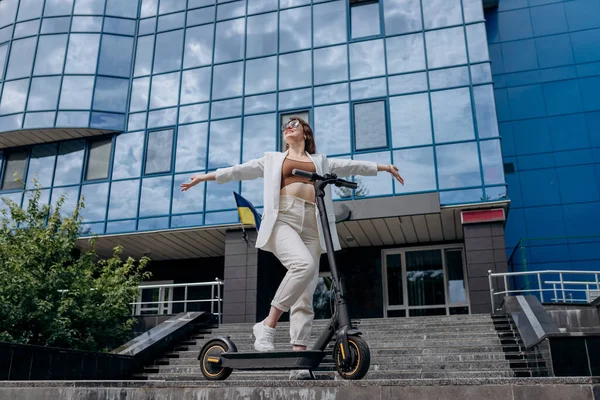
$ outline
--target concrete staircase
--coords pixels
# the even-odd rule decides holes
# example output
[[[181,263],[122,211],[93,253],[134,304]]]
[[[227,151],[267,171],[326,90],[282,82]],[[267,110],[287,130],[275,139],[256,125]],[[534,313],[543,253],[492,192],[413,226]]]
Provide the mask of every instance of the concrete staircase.
[[[455,316],[377,319],[368,319],[353,321],[354,325],[361,330],[370,347],[371,353],[371,367],[365,379],[441,379],[508,378],[516,376],[515,368],[522,373],[529,367],[528,360],[521,358],[522,350],[514,346],[515,339],[507,340],[499,338],[512,331],[508,320],[487,315],[462,315]],[[150,380],[185,381],[203,380],[197,358],[202,345],[212,338],[218,336],[229,335],[240,351],[253,351],[252,324],[224,324],[216,328],[199,332],[150,365],[146,366],[143,372],[136,374],[135,378]],[[288,378],[289,371],[234,371],[229,380],[254,380],[258,379],[281,380]],[[337,380],[341,379],[335,370],[331,352],[315,372],[319,380]],[[289,349],[289,323],[279,323],[276,335],[276,349]],[[311,340],[314,341],[323,329],[327,321],[315,321]],[[527,376],[524,372],[517,376]]]

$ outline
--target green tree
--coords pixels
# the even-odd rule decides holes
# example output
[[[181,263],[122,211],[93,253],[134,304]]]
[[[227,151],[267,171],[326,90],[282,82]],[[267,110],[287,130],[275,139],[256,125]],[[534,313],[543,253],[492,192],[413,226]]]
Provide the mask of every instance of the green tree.
[[[62,215],[61,209],[65,200],[63,195],[54,206],[39,204],[41,192],[37,186],[26,207],[22,208],[10,200],[2,199],[5,205],[0,218],[0,341],[52,346],[85,350],[108,351],[130,339],[135,320],[131,315],[131,303],[137,299],[139,283],[150,275],[144,270],[149,259],[145,257],[137,261],[131,258],[121,260],[122,248],[116,247],[110,259],[100,259],[95,252],[95,239],[91,238],[90,250],[80,251],[76,245],[81,232],[81,221],[80,210],[85,206],[82,198],[71,215]]]

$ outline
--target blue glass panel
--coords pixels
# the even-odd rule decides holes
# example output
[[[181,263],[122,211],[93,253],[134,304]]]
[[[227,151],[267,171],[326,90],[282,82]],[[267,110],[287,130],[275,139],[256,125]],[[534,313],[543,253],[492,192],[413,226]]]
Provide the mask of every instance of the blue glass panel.
[[[77,206],[78,198],[79,186],[73,186],[71,187],[54,188],[52,191],[51,202],[50,202],[53,207],[55,207],[57,202],[62,198],[65,199],[61,207],[60,214],[62,218],[71,217]]]
[[[561,204],[560,195],[556,173],[556,169],[540,169],[542,170],[520,171],[521,188],[523,199],[523,203],[525,207],[542,205]]]
[[[565,32],[569,30],[567,23],[566,16],[563,4],[551,4],[540,7],[534,7],[530,8],[533,30],[535,36],[547,35]]]
[[[314,87],[314,104],[317,105],[336,102],[348,101],[348,83],[337,84],[324,86]]]
[[[485,197],[487,201],[495,201],[508,199],[507,188],[506,186],[499,186],[495,187],[486,187],[485,189],[486,193]]]
[[[480,147],[484,178],[484,183],[487,185],[501,184],[505,183],[504,178],[504,170],[501,149],[500,140],[488,140],[480,142]]]
[[[280,11],[280,15],[279,30],[280,34],[279,41],[279,51],[284,52],[309,48],[311,45],[311,30],[306,28],[311,25],[311,11],[310,6],[282,11]]]
[[[137,213],[139,186],[139,179],[132,180],[112,182],[111,186],[108,216],[108,219],[136,218]]]
[[[16,16],[18,5],[18,0],[6,0],[1,2],[0,3],[0,26],[8,25],[14,22],[16,18]]]
[[[313,46],[322,46],[346,42],[347,37],[347,25],[345,1],[341,0],[321,4],[317,4],[313,6]]]
[[[75,0],[74,14],[97,14],[102,15],[104,12],[105,4],[105,0]]]
[[[31,129],[36,128],[41,128],[54,127],[54,122],[56,114],[55,112],[40,112],[30,113],[30,112],[26,114],[24,123],[22,128],[27,128]]]
[[[34,75],[41,75],[58,74],[62,73],[65,55],[66,51],[67,35],[50,35],[48,36],[41,36],[39,40],[34,70]]]
[[[231,97],[241,96],[243,89],[243,62],[226,64],[214,66],[213,70],[212,95],[213,100]],[[206,90],[210,87],[207,85]]]
[[[157,14],[158,6],[158,0],[142,0],[142,3],[140,17],[142,18],[147,17],[154,16]]]
[[[545,101],[541,85],[533,85],[529,86],[525,86],[512,88],[508,88],[508,96],[510,104],[511,114],[512,119],[519,119],[540,117],[546,115],[545,105]]]
[[[501,13],[498,14],[498,26],[500,37],[503,41],[515,40],[532,37],[533,33],[529,9],[523,9]]]
[[[564,5],[569,28],[573,31],[600,27],[600,4],[596,2],[587,0],[579,0],[581,1],[569,2],[565,2]]]
[[[32,80],[29,97],[27,105],[27,111],[44,110],[51,110],[56,109],[58,99],[58,95],[60,87],[60,77],[48,77],[44,78],[33,78]]]
[[[435,190],[436,188],[436,178],[433,151],[433,147],[424,147],[411,149],[394,151],[393,156],[395,165],[399,167],[401,174],[405,181],[404,185],[395,182],[395,193],[399,194]]]
[[[440,192],[440,205],[461,204],[465,204],[483,201],[483,193],[482,189],[471,189],[467,190],[463,190],[451,191]]]
[[[21,38],[26,36],[37,35],[39,29],[40,19],[37,20],[20,23],[15,26],[13,35],[13,39]]]
[[[28,88],[29,86],[29,79],[21,79],[23,80],[5,82],[3,89],[2,99],[0,103],[0,115],[20,112],[24,111]]]
[[[301,52],[283,55],[280,55],[279,62],[279,90],[288,89],[311,85],[312,56],[310,51],[304,51],[306,52]]]
[[[275,113],[244,117],[242,162],[246,162],[253,159],[262,157],[265,151],[276,151],[276,142],[278,134],[277,123],[277,117]]]
[[[0,43],[6,42],[7,41],[11,39],[12,35],[13,25],[11,25],[4,28],[0,29]]]
[[[594,153],[600,154],[597,149],[592,149],[588,148],[588,149],[565,151],[558,152],[554,154],[555,164],[557,167],[577,165],[586,164],[593,164],[595,161]],[[598,164],[597,167],[600,167]]]
[[[537,51],[539,63],[541,68],[546,68],[572,64],[574,63],[573,54],[570,37],[567,33],[564,35],[556,35],[548,37],[543,37],[535,39],[535,43]]]
[[[600,60],[600,48],[596,45],[600,40],[600,28],[583,32],[573,32],[570,34],[571,38],[574,56],[577,63],[582,63],[598,61]]]
[[[474,98],[478,132],[479,138],[495,137],[499,135],[497,120],[495,103],[493,89],[492,85],[486,85],[484,86],[478,86],[473,88],[473,94]]]
[[[81,170],[83,166],[83,155],[85,147],[85,140],[72,140],[70,141],[60,143],[58,151],[58,157],[56,161],[56,170],[54,173],[54,186],[67,185],[72,185],[81,181]]]
[[[322,84],[342,81],[346,81],[348,78],[347,51],[346,45],[313,50],[314,52],[314,84]]]
[[[278,0],[248,0],[248,14],[258,13],[260,12],[271,11],[277,9],[278,5]]]
[[[212,61],[213,35],[213,25],[206,25],[187,29],[186,34],[184,54],[184,68],[197,67],[197,66],[210,65]]]
[[[246,61],[245,92],[246,95],[251,94],[269,92],[276,90],[277,83],[276,79],[277,71],[277,60],[276,56],[271,57],[249,60]]]
[[[559,184],[562,203],[576,203],[597,201],[600,200],[600,194],[598,188],[597,179],[593,165],[582,165],[578,166],[557,168],[557,175]]]
[[[297,108],[306,107],[310,108],[312,101],[312,91],[309,87],[308,89],[294,90],[282,92],[279,92],[279,109],[290,109]]]
[[[22,124],[23,114],[14,114],[14,115],[3,117],[0,118],[0,131],[9,131],[13,130],[20,129]]]
[[[77,16],[73,18],[71,28],[71,32],[100,32],[102,28],[102,23],[103,17],[87,17]]]
[[[350,153],[350,121],[349,108],[348,104],[340,104],[331,106],[317,107],[314,108],[314,129],[316,145],[319,153],[330,155],[337,154]]]
[[[461,88],[459,89],[448,90],[431,93],[431,97],[435,138],[437,143],[470,139],[474,138],[474,132],[470,94],[468,88]]]
[[[367,196],[388,195],[393,193],[393,183],[391,175],[382,173],[375,176],[370,176],[366,177],[358,176],[354,179],[359,185],[359,187],[363,196]],[[355,160],[370,161],[383,164],[387,164],[391,163],[391,159],[389,150],[384,152],[353,155]]]
[[[139,217],[146,216],[164,215],[169,213],[169,209],[171,196],[172,176],[165,176],[161,177],[149,178],[143,179],[142,184]]]
[[[353,104],[354,138],[354,146],[356,151],[385,147],[388,147],[387,133],[386,112],[385,108],[386,104],[384,101],[374,101],[376,102],[358,103]],[[381,79],[385,82],[385,79]]]
[[[8,206],[5,204],[5,200],[6,202],[11,201],[17,203],[17,206],[20,206],[22,201],[23,193],[21,192],[17,192],[13,193],[5,194],[0,194],[0,213],[4,210],[8,210]]]
[[[585,113],[586,122],[590,136],[591,146],[599,148],[600,146],[600,113],[596,112],[592,113]],[[600,162],[600,158],[596,158],[596,162]]]
[[[21,0],[20,3],[17,19],[19,21],[42,17],[42,9],[44,4],[44,0]]]
[[[427,76],[425,72],[420,73],[406,74],[402,75],[392,76],[388,77],[389,95],[417,92],[427,90]]]
[[[217,7],[217,20],[221,20],[235,18],[240,17],[245,15],[246,5],[246,0],[236,1],[225,4],[219,5]]]
[[[423,40],[423,36],[420,32],[419,34],[391,37],[386,39],[386,49],[388,73],[393,74],[425,69],[425,56]]]
[[[170,108],[154,111],[150,111],[148,114],[148,120],[147,125],[148,129],[152,128],[168,126],[176,124],[177,118],[177,108]]]
[[[534,69],[538,68],[537,61],[537,53],[535,47],[534,40],[523,40],[514,42],[502,43],[502,50],[504,57],[504,71],[507,73]]]
[[[130,0],[126,1],[118,0],[107,0],[106,9],[106,15],[109,15],[130,18],[136,18],[138,11],[138,0]]]
[[[167,229],[169,226],[169,217],[162,217],[160,218],[156,218],[140,219],[138,222],[138,226],[137,231],[153,231]]]
[[[384,10],[385,31],[386,35],[398,34],[402,33],[413,32],[422,30],[423,26],[421,16],[421,0],[383,0]]]
[[[105,233],[105,230],[104,223],[87,223],[81,225],[80,231],[79,235],[83,236],[87,236],[100,235]]]
[[[143,112],[142,113],[130,114],[129,117],[128,122],[128,126],[127,130],[132,131],[140,129],[144,129],[146,126],[146,114],[147,113]]]
[[[463,20],[462,18],[461,1],[459,0],[431,0],[423,2],[423,10],[425,29],[431,29],[462,24]]]
[[[150,82],[150,77],[134,79],[132,85],[130,105],[130,111],[138,111],[147,109],[148,103],[149,88]]]
[[[42,34],[53,33],[66,33],[70,30],[71,17],[60,17],[58,18],[44,18],[42,22],[41,32]]]
[[[157,19],[155,16],[154,18],[152,18],[144,19],[140,20],[138,28],[138,35],[141,35],[150,34],[154,32],[156,27]]]
[[[171,213],[179,213],[200,212],[204,211],[204,197],[205,183],[200,183],[190,191],[186,192],[181,192],[180,183],[189,182],[193,174],[182,174],[178,175],[175,175],[173,183],[173,189],[172,208]]]
[[[50,203],[50,189],[41,189],[40,192],[40,196],[37,204],[41,207]],[[22,205],[22,209],[27,209],[32,201],[33,201],[34,191],[25,191]],[[1,213],[3,203],[0,197],[0,211]],[[18,193],[19,195],[22,193]]]
[[[513,122],[514,137],[516,149],[516,153],[520,155],[538,153],[552,152],[552,142],[549,131],[548,120],[546,119],[539,119],[535,120],[529,120]]]
[[[284,8],[298,6],[308,4],[310,3],[310,0],[280,0],[280,8]]]
[[[458,67],[439,70],[429,71],[430,87],[432,89],[440,89],[449,87],[464,86],[469,84],[469,72],[468,67]]]
[[[372,77],[385,74],[385,67],[383,41],[380,39],[377,40],[369,41],[364,41],[350,44],[350,74],[352,79]]]
[[[185,104],[206,101],[210,99],[210,86],[211,72],[209,67],[207,67],[183,72],[182,85],[180,104]],[[215,72],[217,73],[222,71],[222,69],[226,69],[227,65],[220,68],[215,67]],[[159,89],[156,93],[158,102],[163,91]],[[172,85],[176,85],[179,82],[172,82]],[[220,97],[228,97],[227,93],[226,95]],[[223,76],[221,79],[225,79]],[[217,96],[212,95],[216,98]]]
[[[277,53],[277,13],[268,13],[247,18],[247,42],[246,57],[256,57]]]
[[[182,54],[183,30],[178,30],[170,32],[158,34],[156,41],[153,73],[157,73],[181,69]]]
[[[141,170],[142,152],[144,144],[144,132],[133,132],[117,136],[116,140],[113,163],[112,179],[130,178],[139,177]]]
[[[429,100],[428,96],[425,92],[424,94],[419,94],[390,98],[390,114],[392,133],[392,141],[393,147],[405,147],[432,143],[432,132],[431,128]]]
[[[218,23],[216,29],[216,39],[214,59],[215,63],[236,60],[243,58],[244,52],[244,33],[245,27],[244,18],[232,20]]]
[[[353,39],[377,35],[381,34],[380,21],[380,17],[379,2],[373,3],[360,3],[352,5],[350,9],[351,17],[351,38]]]
[[[175,167],[175,172],[204,170],[206,166],[207,140],[208,136],[208,123],[199,123],[197,124],[185,125],[179,126],[177,136],[177,145]]]
[[[436,68],[461,64],[465,64],[467,60],[464,35],[462,27],[426,32],[425,36],[426,40],[428,64],[429,68]]]
[[[73,8],[73,4],[74,0],[46,0],[44,8],[44,16],[70,15]]]
[[[581,84],[580,86],[584,109],[586,111],[594,111],[600,109],[600,99],[597,95],[600,89],[600,77],[593,77],[593,78],[580,79]]]
[[[147,36],[138,38],[136,53],[136,57],[134,71],[134,76],[149,75],[151,72],[152,61],[154,42],[154,36]]]
[[[63,78],[59,109],[91,109],[92,92],[94,83],[94,76],[66,76]]]
[[[385,78],[376,78],[374,79],[370,79],[352,82],[351,83],[351,99],[354,100],[364,99],[368,98],[385,96],[387,93],[387,84]]]
[[[210,138],[208,156],[208,169],[212,169],[227,166],[234,165],[240,162],[241,132],[241,118],[235,118],[235,119],[216,121],[211,122],[210,127]]]
[[[471,78],[473,84],[488,83],[492,83],[492,77],[491,68],[489,63],[485,63],[483,64],[471,65]]]
[[[208,120],[208,102],[203,104],[199,104],[188,106],[181,106],[179,109],[179,124],[191,122],[201,121]]]
[[[6,79],[12,79],[29,76],[31,72],[37,39],[36,37],[23,39],[13,41],[12,44],[6,75]]]
[[[228,211],[224,212],[209,213],[205,214],[205,225],[217,225],[226,224],[239,223],[239,216],[237,211]]]
[[[212,102],[211,107],[211,119],[225,118],[230,117],[238,116],[242,114],[242,98],[234,99],[220,101],[216,101]]]
[[[86,127],[88,124],[89,116],[89,112],[59,112],[57,118],[56,127]]]
[[[579,87],[577,80],[566,81],[552,82],[543,84],[543,89],[545,96],[546,107],[548,115],[555,115],[579,112],[583,111],[583,107]]]
[[[481,186],[481,179],[478,153],[476,141],[475,142],[464,143],[441,146],[436,146],[437,169],[440,189],[445,189],[476,186]]]
[[[535,155],[521,156],[518,157],[518,170],[522,171],[527,170],[532,170],[542,168],[550,168],[554,167],[554,157],[550,154],[533,154]]]
[[[104,113],[98,112],[92,112],[91,118],[90,127],[94,128],[116,130],[120,131],[124,130],[125,126],[125,115],[123,114]]]
[[[477,0],[462,0],[464,19],[466,23],[484,20],[484,13],[481,1]]]
[[[161,2],[160,0],[159,14],[163,14],[178,11],[184,10],[186,7],[186,0],[162,0]]]
[[[565,217],[564,219],[566,225],[567,235],[571,236],[584,235],[598,235],[598,227],[600,226],[599,215],[597,211],[600,205],[597,201],[593,203],[576,204],[570,205],[565,205],[563,209]]]
[[[52,174],[54,170],[55,159],[57,152],[57,146],[54,144],[34,146],[31,151],[29,162],[26,187],[30,189],[34,187],[34,181],[35,179],[40,187],[49,187],[52,182]]]
[[[488,61],[490,57],[489,58],[488,45],[486,39],[485,26],[482,22],[481,24],[470,25],[466,27],[467,39],[468,44],[469,60],[471,63],[484,61]]]
[[[188,10],[187,14],[187,18],[186,25],[188,26],[213,22],[215,18],[215,13],[214,7],[207,7],[203,8],[194,10]]]
[[[180,228],[194,226],[199,226],[203,224],[203,214],[192,214],[177,216],[171,216],[171,228]]]
[[[245,114],[262,112],[273,111],[276,109],[276,94],[267,94],[265,95],[246,97],[244,103],[244,112]]]
[[[96,81],[95,93],[94,94],[93,108],[99,110],[121,112],[126,112],[129,84],[129,80],[103,77],[98,77]]]
[[[129,221],[124,221],[108,222],[106,225],[106,233],[108,234],[115,233],[130,232],[135,230],[136,226],[136,220],[127,220]]]
[[[179,89],[180,73],[178,72],[160,75],[156,75],[152,77],[151,89],[150,106],[151,109],[173,106],[177,105],[177,100]]]
[[[108,183],[99,183],[101,184],[83,185],[81,188],[81,196],[84,202],[84,207],[81,211],[81,215],[84,222],[93,221],[105,221],[108,196]]]
[[[184,27],[185,23],[185,12],[178,12],[180,13],[171,14],[159,17],[158,19],[157,32],[165,31],[178,28]]]
[[[236,209],[236,204],[232,192],[235,191],[239,193],[239,182],[235,181],[219,184],[214,181],[208,181],[206,185],[206,204],[205,208],[207,211],[229,209]],[[236,210],[235,213],[236,215],[234,219],[227,221],[230,222],[239,222],[239,217]],[[206,223],[209,224],[209,213],[206,216]]]
[[[100,35],[96,34],[71,34],[69,40],[67,55],[67,59],[65,69],[65,73],[95,74],[96,70],[97,58],[99,49]]]
[[[241,181],[241,195],[249,201],[256,207],[262,206],[264,202],[264,197],[263,193],[264,189],[264,183],[262,178],[257,179],[249,181]],[[257,211],[261,214],[261,209]]]
[[[133,38],[105,34],[102,39],[102,43],[98,71],[99,74],[103,74],[128,77],[130,74],[133,46]]]

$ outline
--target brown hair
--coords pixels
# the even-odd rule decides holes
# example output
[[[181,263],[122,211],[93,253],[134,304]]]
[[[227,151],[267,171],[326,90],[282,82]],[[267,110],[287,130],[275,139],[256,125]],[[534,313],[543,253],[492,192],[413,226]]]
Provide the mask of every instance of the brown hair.
[[[312,129],[308,123],[300,117],[291,117],[288,122],[295,120],[299,121],[303,128],[304,134],[306,138],[304,142],[305,146],[305,151],[311,154],[316,154],[316,145],[314,139],[314,135]],[[286,150],[289,146],[286,143]]]

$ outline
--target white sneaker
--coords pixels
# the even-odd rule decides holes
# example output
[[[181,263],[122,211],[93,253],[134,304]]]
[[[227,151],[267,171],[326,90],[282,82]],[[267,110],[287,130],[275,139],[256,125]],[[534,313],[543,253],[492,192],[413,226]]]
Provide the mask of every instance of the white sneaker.
[[[312,371],[308,370],[292,370],[291,372],[290,370],[289,380],[312,380],[316,379]]]
[[[264,325],[264,321],[256,323],[253,327],[253,332],[255,339],[254,347],[258,352],[273,351],[274,349],[274,337],[276,329]]]

